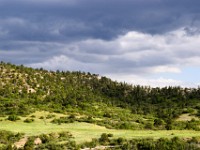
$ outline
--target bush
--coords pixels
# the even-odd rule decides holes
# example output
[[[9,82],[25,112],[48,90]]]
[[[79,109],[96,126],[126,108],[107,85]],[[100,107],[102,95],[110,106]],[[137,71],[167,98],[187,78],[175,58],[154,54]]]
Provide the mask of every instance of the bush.
[[[117,145],[122,145],[125,140],[125,139],[121,137],[116,140]]]
[[[23,121],[26,123],[30,123],[34,121],[34,119],[30,118],[32,119],[28,119],[28,118]]]
[[[109,137],[113,137],[113,134],[109,133],[108,136]]]
[[[73,138],[72,134],[66,131],[61,132],[59,134],[59,138],[63,138],[61,139],[65,140],[63,139],[68,140],[72,138]]]
[[[112,117],[110,113],[106,112],[107,113],[104,113],[103,117],[111,118]]]
[[[108,143],[110,141],[108,137],[108,134],[104,133],[103,133],[99,139],[99,142],[102,144]]]
[[[162,119],[155,119],[154,122],[154,126],[157,127],[163,125],[163,123],[164,123]]]
[[[44,119],[44,117],[42,116],[38,119]]]
[[[54,119],[50,122],[53,123],[59,124],[64,123],[72,123],[76,120],[74,119],[70,119],[66,117],[61,117],[58,119]]]
[[[7,120],[14,121],[20,120],[21,119],[17,116],[15,115],[12,115],[8,116]]]
[[[144,128],[147,129],[153,129],[153,125],[150,123],[146,123],[148,124],[145,124]]]
[[[73,114],[72,114],[67,118],[72,119],[76,119],[76,116]]]
[[[29,116],[32,118],[33,118],[37,117],[34,115]]]
[[[98,144],[98,139],[94,138],[94,140],[93,138],[91,142],[84,142],[84,143],[80,145],[82,149],[87,148],[91,148],[89,149],[96,147],[99,143]]]
[[[41,139],[42,143],[47,143],[51,141],[51,137],[49,135],[43,134],[38,137]]]
[[[53,114],[48,114],[46,117],[46,119],[50,119],[55,117],[55,115]]]
[[[132,124],[129,122],[124,122],[119,125],[119,129],[132,129]]]

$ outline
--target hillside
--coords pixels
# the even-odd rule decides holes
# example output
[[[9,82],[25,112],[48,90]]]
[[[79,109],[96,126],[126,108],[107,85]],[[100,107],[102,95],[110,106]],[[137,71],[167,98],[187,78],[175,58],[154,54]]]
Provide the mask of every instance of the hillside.
[[[25,130],[24,122],[35,123],[36,126],[42,123],[46,124],[57,125],[64,125],[72,123],[88,123],[94,125],[98,125],[99,129],[105,128],[104,132],[118,133],[113,129],[134,130],[190,130],[199,131],[200,101],[200,88],[196,89],[176,87],[155,88],[140,86],[136,86],[125,83],[121,83],[111,80],[111,79],[94,74],[81,72],[57,71],[55,72],[42,69],[35,69],[22,66],[18,66],[8,63],[1,62],[0,65],[0,122],[3,125],[0,129],[14,131],[11,126],[13,121],[17,123],[16,126],[21,126]],[[38,134],[30,134],[30,130],[27,128],[26,136],[34,136]],[[95,136],[91,134],[91,138],[101,135],[99,131]],[[40,112],[47,112],[42,115],[37,115],[42,113]],[[18,128],[17,132],[21,131],[19,127]],[[198,132],[196,136],[200,136]],[[38,132],[43,132],[38,129]],[[0,141],[1,145],[4,143]],[[56,133],[58,128],[56,127]]]
[[[119,83],[108,78],[99,76],[95,74],[80,72],[59,72],[48,71],[41,69],[34,69],[21,66],[17,66],[7,63],[0,62],[0,90],[1,100],[5,103],[4,105],[8,110],[0,112],[6,114],[13,113],[8,111],[14,111],[18,114],[28,113],[26,104],[31,105],[35,106],[39,105],[44,107],[44,110],[48,103],[48,109],[52,109],[54,111],[65,111],[71,108],[80,108],[83,110],[93,103],[102,103],[111,106],[116,106],[122,108],[128,108],[135,114],[147,114],[160,115],[159,111],[163,111],[168,108],[166,111],[173,111],[173,115],[183,113],[177,111],[188,111],[187,109],[199,109],[200,92],[200,88],[195,89],[175,87],[155,88],[139,86],[140,85],[134,86],[124,83]],[[22,107],[27,111],[21,112],[18,109],[20,104],[25,104]],[[10,107],[8,102],[12,102]]]

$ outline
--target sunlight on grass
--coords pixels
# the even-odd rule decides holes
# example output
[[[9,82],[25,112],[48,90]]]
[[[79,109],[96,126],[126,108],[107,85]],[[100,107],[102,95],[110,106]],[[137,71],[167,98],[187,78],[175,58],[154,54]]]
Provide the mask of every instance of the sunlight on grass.
[[[25,123],[21,120],[16,122],[6,121],[1,121],[0,124],[0,130],[6,130],[16,132],[20,132],[24,133],[28,136],[34,135],[38,135],[44,133],[59,132],[64,131],[68,131],[72,133],[78,143],[86,141],[90,141],[93,138],[98,138],[103,133],[111,133],[116,137],[122,137],[130,139],[131,138],[159,138],[163,137],[166,138],[170,138],[176,136],[186,138],[191,137],[200,136],[200,132],[198,131],[180,130],[182,131],[174,130],[170,131],[162,130],[157,131],[147,130],[139,130],[141,131],[135,130],[118,130],[106,129],[105,127],[101,127],[97,125],[85,123],[78,123],[78,122],[66,124],[61,124],[61,125],[49,123],[48,121],[46,125],[43,121],[38,119],[34,122],[30,123]]]
[[[77,122],[65,124],[53,124],[49,122],[54,118],[48,119],[38,119],[42,116],[47,116],[48,114],[52,114],[52,113],[46,112],[36,112],[26,117],[20,117],[21,119],[15,122],[9,121],[5,119],[7,118],[1,118],[0,125],[0,130],[5,130],[15,132],[25,133],[26,136],[38,135],[48,133],[57,132],[68,131],[72,133],[78,143],[86,141],[90,141],[93,138],[99,138],[102,133],[112,133],[114,136],[114,138],[121,137],[129,139],[134,138],[170,138],[176,136],[184,138],[195,137],[200,136],[200,131],[186,130],[169,130],[171,131],[163,130],[157,130],[159,131],[151,130],[123,130],[107,129],[104,127],[99,126],[94,124],[84,123]],[[28,118],[32,118],[30,117],[34,115],[34,122],[30,123],[25,123],[24,120]],[[63,116],[67,116],[66,115],[53,113],[55,118]]]

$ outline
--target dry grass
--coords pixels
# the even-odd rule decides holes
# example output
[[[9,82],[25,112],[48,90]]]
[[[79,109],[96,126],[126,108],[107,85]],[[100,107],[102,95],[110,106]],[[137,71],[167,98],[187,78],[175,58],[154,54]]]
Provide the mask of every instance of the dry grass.
[[[193,116],[189,114],[182,114],[182,116],[181,114],[177,120],[178,121],[189,121],[193,119],[198,120],[199,120],[198,117]]]

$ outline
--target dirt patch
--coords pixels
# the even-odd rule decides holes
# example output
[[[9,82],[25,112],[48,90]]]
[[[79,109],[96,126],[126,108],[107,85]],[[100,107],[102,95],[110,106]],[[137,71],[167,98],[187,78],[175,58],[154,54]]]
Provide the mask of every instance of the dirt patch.
[[[198,117],[193,116],[189,114],[182,114],[182,116],[181,114],[177,120],[178,121],[191,121],[192,119],[199,120]]]

